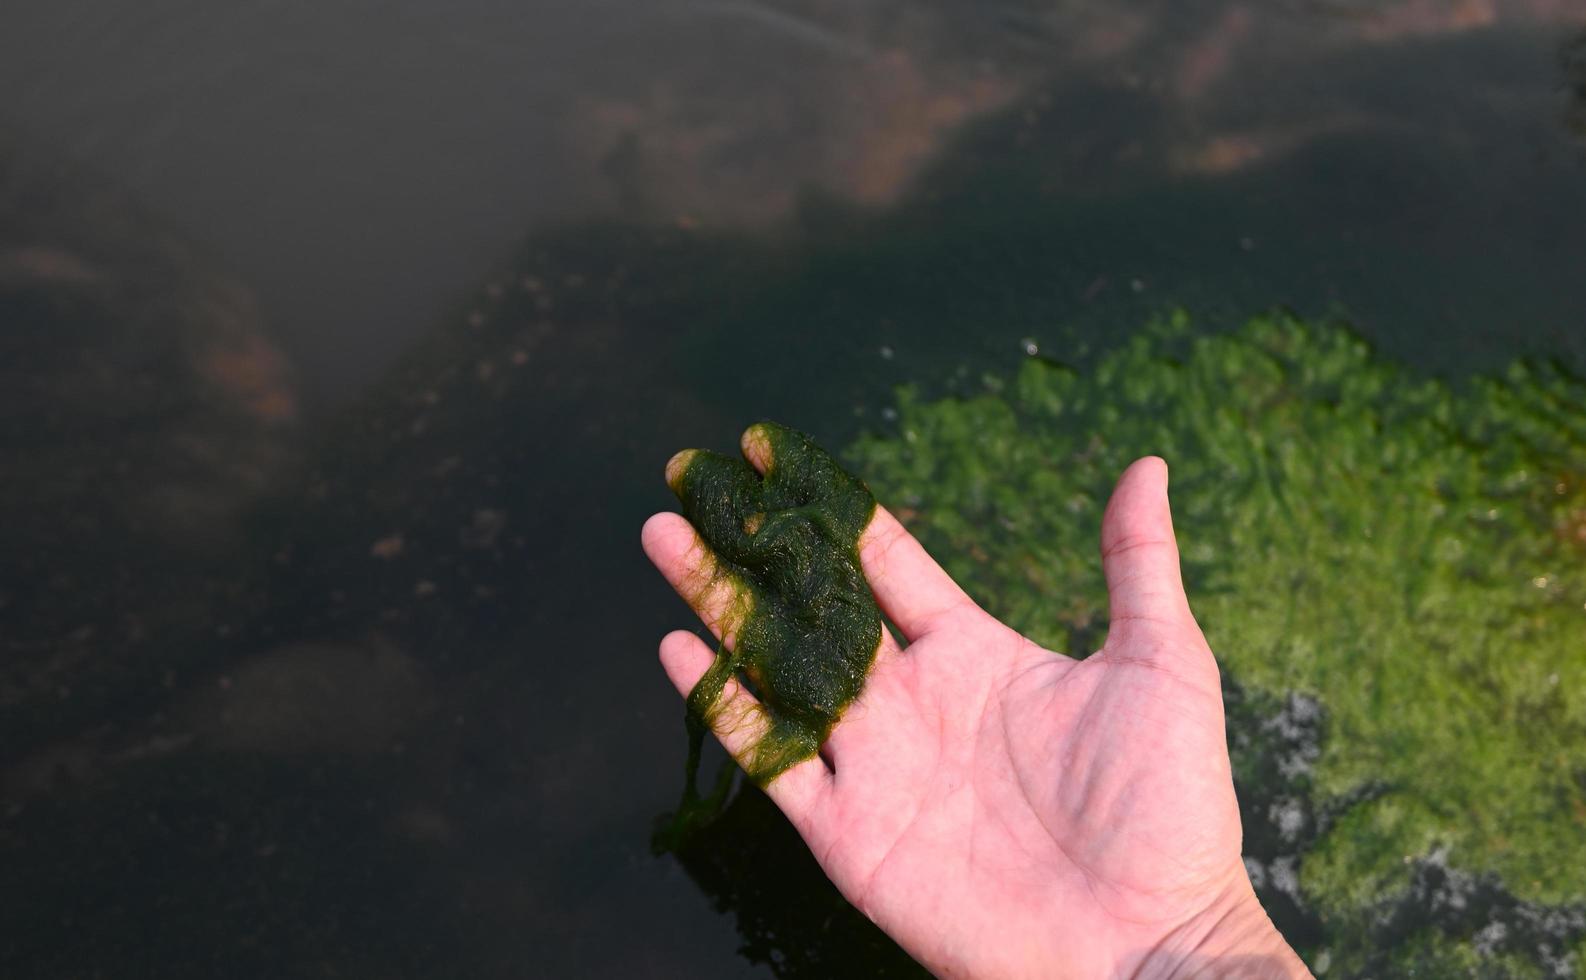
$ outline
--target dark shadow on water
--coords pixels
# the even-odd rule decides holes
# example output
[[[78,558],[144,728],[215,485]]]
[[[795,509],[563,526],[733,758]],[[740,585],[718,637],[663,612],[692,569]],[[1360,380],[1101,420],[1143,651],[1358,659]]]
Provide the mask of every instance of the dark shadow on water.
[[[113,782],[84,798],[66,791],[7,821],[0,839],[8,855],[8,877],[0,899],[7,926],[0,940],[0,959],[11,977],[128,976],[267,978],[285,976],[468,976],[459,945],[465,912],[435,888],[440,877],[430,848],[371,828],[371,819],[393,808],[394,766],[326,757],[312,761],[191,756],[123,767]],[[49,856],[19,861],[18,848],[47,841]]]
[[[1586,31],[1567,41],[1561,48],[1560,59],[1564,79],[1562,86],[1565,98],[1564,116],[1566,125],[1579,140],[1586,141]]]
[[[930,975],[840,895],[830,883],[799,836],[763,792],[744,780],[720,816],[674,853],[718,911],[734,916],[742,942],[739,952],[751,962],[768,964],[777,976],[790,978],[843,977],[925,977]]]

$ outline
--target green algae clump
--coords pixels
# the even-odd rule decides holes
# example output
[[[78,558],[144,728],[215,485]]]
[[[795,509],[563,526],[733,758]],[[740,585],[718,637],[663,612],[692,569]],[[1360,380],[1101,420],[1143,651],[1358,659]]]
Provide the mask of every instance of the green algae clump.
[[[881,616],[860,567],[857,545],[877,506],[869,490],[806,435],[768,421],[752,427],[746,435],[768,451],[765,477],[741,459],[704,451],[694,452],[671,481],[684,513],[714,557],[705,589],[726,582],[735,598],[721,623],[724,638],[714,662],[686,699],[690,744],[685,809],[693,798],[702,742],[723,708],[722,691],[729,677],[740,676],[760,701],[765,728],[741,761],[749,777],[762,787],[796,763],[815,756],[847,706],[859,695],[881,641]]]

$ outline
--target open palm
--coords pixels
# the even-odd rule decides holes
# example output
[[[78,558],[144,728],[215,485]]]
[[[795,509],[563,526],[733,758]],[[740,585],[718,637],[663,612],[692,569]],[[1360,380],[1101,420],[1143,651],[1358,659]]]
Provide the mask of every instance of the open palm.
[[[1103,519],[1102,551],[1111,604],[1111,630],[1102,651],[1081,662],[1040,648],[977,607],[890,514],[880,507],[860,541],[860,561],[879,604],[909,645],[883,634],[874,670],[820,753],[777,777],[767,789],[843,894],[928,968],[945,977],[1229,975],[1234,958],[1213,967],[1213,952],[1260,950],[1261,956],[1241,959],[1240,976],[1305,975],[1256,905],[1240,859],[1240,827],[1226,747],[1217,667],[1184,597],[1166,494],[1166,467],[1148,458],[1126,470]],[[717,634],[733,598],[707,574],[712,558],[685,519],[662,513],[645,525],[644,544],[651,559]],[[694,633],[675,632],[661,642],[662,664],[679,691],[686,694],[711,664],[713,653]],[[751,694],[731,683],[717,736],[738,757],[759,735]],[[764,472],[767,449],[750,436],[744,454]]]

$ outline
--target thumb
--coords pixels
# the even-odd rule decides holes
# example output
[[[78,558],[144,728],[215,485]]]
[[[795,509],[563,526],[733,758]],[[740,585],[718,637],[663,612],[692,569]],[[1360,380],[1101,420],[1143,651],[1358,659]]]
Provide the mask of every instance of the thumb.
[[[1130,465],[1120,478],[1104,514],[1101,533],[1103,567],[1109,595],[1110,616],[1113,632],[1192,630],[1199,634],[1185,595],[1167,493],[1168,475],[1166,463],[1158,457],[1145,457]]]

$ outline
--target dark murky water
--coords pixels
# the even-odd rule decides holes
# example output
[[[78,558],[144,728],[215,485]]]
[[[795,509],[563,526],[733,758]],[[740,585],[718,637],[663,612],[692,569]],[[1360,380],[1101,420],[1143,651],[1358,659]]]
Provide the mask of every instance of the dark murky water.
[[[735,953],[740,937],[675,863],[649,855],[649,827],[679,789],[682,709],[652,660],[655,640],[689,618],[638,553],[641,519],[669,503],[658,470],[675,447],[727,443],[747,420],[775,416],[839,445],[863,427],[884,428],[893,385],[949,390],[1014,365],[1030,345],[1057,355],[1114,343],[1150,314],[1183,303],[1216,325],[1274,305],[1345,314],[1386,352],[1432,371],[1461,373],[1540,353],[1586,369],[1586,81],[1581,3],[991,4],[796,3],[276,5],[247,12],[167,2],[129,12],[81,0],[0,15],[0,425],[4,425],[0,696],[0,973],[13,977],[765,975]]]

